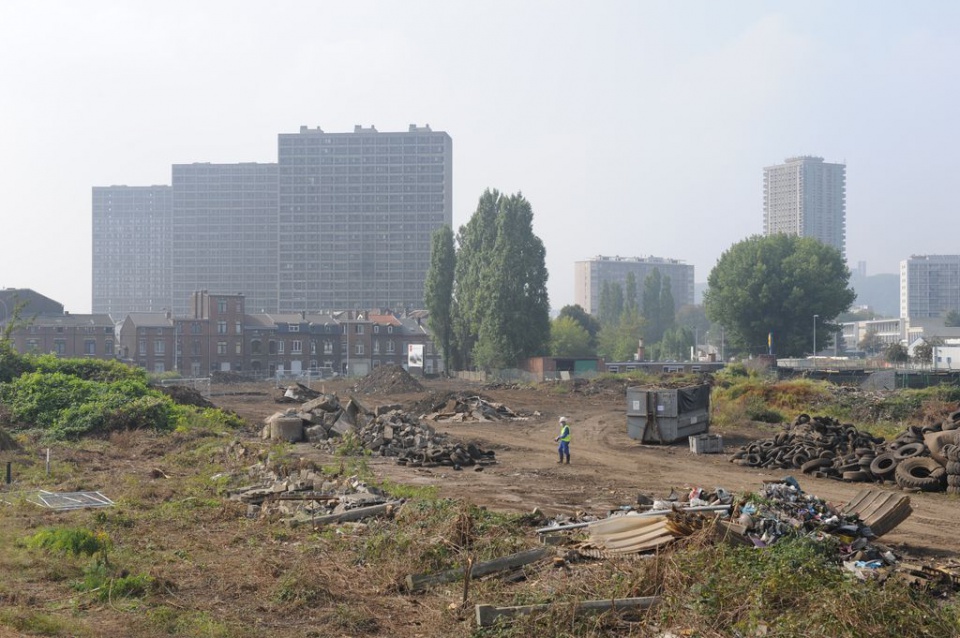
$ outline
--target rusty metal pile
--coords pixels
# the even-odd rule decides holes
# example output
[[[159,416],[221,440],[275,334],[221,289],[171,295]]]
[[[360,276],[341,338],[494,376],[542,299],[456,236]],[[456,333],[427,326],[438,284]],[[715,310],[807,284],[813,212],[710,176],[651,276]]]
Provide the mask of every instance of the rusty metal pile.
[[[754,442],[744,446],[730,457],[731,461],[743,466],[782,469],[798,469],[815,477],[836,479],[854,482],[893,482],[903,489],[960,493],[960,479],[948,477],[960,474],[960,466],[948,459],[945,453],[960,454],[952,451],[960,442],[957,429],[960,425],[960,409],[941,423],[926,427],[910,426],[891,441],[858,430],[853,424],[844,424],[830,417],[801,414],[785,430],[772,438]]]

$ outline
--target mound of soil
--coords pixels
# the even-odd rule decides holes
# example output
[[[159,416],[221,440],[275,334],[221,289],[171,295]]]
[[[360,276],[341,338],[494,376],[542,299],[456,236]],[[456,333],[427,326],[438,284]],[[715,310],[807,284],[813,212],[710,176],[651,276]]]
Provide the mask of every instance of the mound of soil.
[[[174,385],[170,386],[158,386],[157,389],[170,397],[177,403],[183,405],[187,405],[204,408],[215,408],[216,406],[204,397],[201,393],[194,389],[185,386]]]
[[[378,367],[361,380],[353,387],[353,391],[366,394],[396,394],[418,392],[425,391],[424,387],[405,370],[400,366],[392,365]]]

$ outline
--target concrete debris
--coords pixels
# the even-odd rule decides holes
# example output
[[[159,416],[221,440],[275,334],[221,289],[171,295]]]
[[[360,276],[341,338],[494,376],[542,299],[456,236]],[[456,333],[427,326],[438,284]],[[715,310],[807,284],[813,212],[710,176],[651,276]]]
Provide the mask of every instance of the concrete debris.
[[[385,365],[374,369],[371,373],[364,377],[352,388],[354,392],[366,394],[392,394],[421,392],[425,391],[424,387],[402,367],[397,365]]]
[[[496,463],[495,452],[481,450],[476,444],[453,441],[447,434],[437,433],[433,427],[401,409],[400,405],[388,405],[369,410],[352,397],[342,404],[337,396],[332,394],[319,396],[297,407],[267,417],[261,438],[291,442],[309,441],[319,448],[332,453],[345,446],[354,445],[380,456],[397,458],[398,464],[420,467],[449,466],[455,470],[475,466],[482,467]]]
[[[320,396],[321,393],[297,382],[296,384],[281,388],[274,398],[275,402],[280,403],[301,403]]]
[[[520,415],[501,403],[494,402],[478,395],[467,395],[456,393],[451,393],[432,404],[421,418],[441,423],[487,422],[507,420],[518,421],[525,421],[528,417]]]
[[[960,431],[953,429],[960,419],[930,426],[910,426],[891,441],[860,431],[852,424],[843,424],[829,417],[801,414],[786,430],[769,439],[754,442],[741,447],[730,459],[734,463],[750,467],[796,469],[818,478],[831,478],[848,481],[893,482],[903,489],[915,491],[960,491],[949,489],[952,483],[960,485],[960,480],[949,478],[950,470],[960,471],[960,466],[951,465],[945,453],[960,444]]]
[[[388,498],[384,493],[355,477],[330,477],[311,469],[293,470],[282,475],[272,469],[265,463],[257,463],[249,469],[249,474],[255,483],[229,491],[229,498],[247,504],[247,515],[251,518],[279,518],[291,526],[305,523],[322,524],[362,519],[372,516],[390,515],[403,502]]]

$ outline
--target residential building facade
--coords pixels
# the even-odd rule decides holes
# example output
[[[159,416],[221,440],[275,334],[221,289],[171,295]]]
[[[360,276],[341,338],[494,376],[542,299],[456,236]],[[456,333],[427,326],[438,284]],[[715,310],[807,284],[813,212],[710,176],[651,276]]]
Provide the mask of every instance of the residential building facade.
[[[785,159],[784,163],[764,168],[764,204],[763,235],[786,234],[814,238],[838,250],[845,259],[845,164],[826,163],[822,157],[800,156]]]
[[[52,354],[62,358],[81,358],[114,359],[116,346],[114,324],[110,317],[104,314],[64,314],[38,314],[25,319],[26,325],[13,330],[11,336],[14,349],[22,353]]]
[[[915,255],[900,262],[900,317],[908,319],[912,322],[927,319],[942,319],[944,315],[952,310],[960,312],[960,255]]]
[[[299,133],[279,135],[279,311],[284,312],[369,308],[373,307],[422,308],[426,275],[429,270],[432,234],[443,225],[452,225],[452,140],[448,134],[412,124],[407,132],[384,132],[357,126],[352,133],[328,133],[318,128],[301,127]]]
[[[119,319],[131,312],[148,312],[169,309],[171,301],[170,274],[171,263],[170,240],[170,221],[173,189],[169,186],[125,186],[93,187],[92,196],[92,312],[108,314]]]
[[[625,291],[628,275],[632,273],[636,282],[638,303],[642,303],[642,295],[644,280],[655,270],[659,270],[661,277],[670,277],[670,287],[677,310],[684,305],[692,305],[694,301],[694,266],[680,260],[656,257],[637,257],[627,258],[621,257],[598,256],[592,259],[575,262],[574,303],[581,306],[588,314],[595,315],[599,312],[600,294],[604,283],[619,284]]]

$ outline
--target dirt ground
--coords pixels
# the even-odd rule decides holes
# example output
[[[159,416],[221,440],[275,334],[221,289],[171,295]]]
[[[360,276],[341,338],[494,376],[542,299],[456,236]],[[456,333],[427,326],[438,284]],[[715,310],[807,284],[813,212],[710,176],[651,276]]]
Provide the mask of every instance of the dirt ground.
[[[451,467],[415,468],[397,465],[393,458],[370,457],[369,465],[377,475],[400,483],[438,486],[441,495],[504,511],[528,512],[538,507],[547,516],[570,515],[583,512],[604,517],[610,510],[635,503],[639,494],[663,498],[673,489],[722,487],[733,492],[757,491],[763,481],[783,478],[789,472],[760,470],[730,464],[726,454],[694,455],[685,442],[666,446],[644,445],[626,436],[626,401],[621,387],[591,394],[574,391],[569,387],[549,385],[493,388],[456,380],[425,380],[425,392],[373,396],[352,392],[345,381],[312,384],[314,389],[345,396],[354,396],[368,408],[395,403],[411,406],[430,395],[453,391],[476,392],[519,413],[532,414],[526,421],[437,424],[436,429],[464,442],[475,442],[483,448],[495,450],[498,463],[477,473],[470,468],[455,472]],[[956,525],[960,518],[960,499],[941,493],[910,494],[914,514],[881,542],[914,556],[957,556],[960,550]],[[217,406],[233,410],[254,424],[286,406],[273,401],[272,385],[257,386],[214,386],[212,400]],[[867,484],[813,478],[793,471],[804,490],[838,504],[848,501]],[[723,436],[727,454],[750,440],[768,437],[778,430],[775,426],[748,423],[734,428],[709,431]],[[557,421],[562,414],[570,417],[572,426],[571,465],[558,465],[556,449]],[[298,444],[300,455],[329,463],[329,458],[309,444]]]

